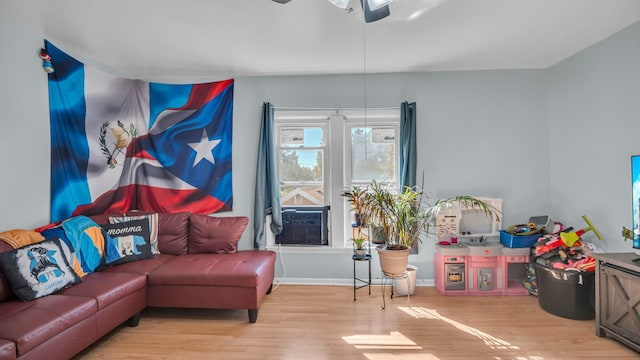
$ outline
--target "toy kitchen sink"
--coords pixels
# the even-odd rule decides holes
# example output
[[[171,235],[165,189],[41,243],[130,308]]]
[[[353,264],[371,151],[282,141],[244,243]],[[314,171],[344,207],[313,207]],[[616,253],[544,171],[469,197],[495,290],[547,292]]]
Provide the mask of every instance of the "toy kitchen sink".
[[[434,256],[435,276],[435,285],[438,292],[443,295],[528,295],[529,291],[521,285],[526,276],[526,270],[529,260],[530,248],[507,248],[500,243],[501,218],[487,214],[478,207],[468,207],[454,202],[449,208],[441,209],[436,218],[436,239],[440,242],[436,244]],[[502,199],[495,198],[478,197],[501,213],[502,211]]]

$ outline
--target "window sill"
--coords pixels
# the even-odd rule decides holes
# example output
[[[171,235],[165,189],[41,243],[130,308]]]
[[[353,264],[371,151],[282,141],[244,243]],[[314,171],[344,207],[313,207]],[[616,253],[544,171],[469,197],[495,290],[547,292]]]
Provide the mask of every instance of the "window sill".
[[[282,246],[271,244],[266,247],[266,250],[270,250],[277,251],[281,253],[286,253],[313,254],[349,254],[353,252],[352,248],[348,247],[340,248],[336,247],[320,246]]]

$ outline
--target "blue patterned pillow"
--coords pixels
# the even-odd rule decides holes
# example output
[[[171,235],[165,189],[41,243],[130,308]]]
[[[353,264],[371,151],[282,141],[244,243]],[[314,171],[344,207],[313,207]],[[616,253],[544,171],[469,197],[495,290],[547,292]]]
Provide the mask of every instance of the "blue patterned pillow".
[[[80,282],[81,280],[68,263],[58,238],[50,238],[38,243],[28,245],[12,251],[0,253],[0,267],[4,273],[11,287],[12,291],[18,299],[25,301],[42,297],[56,292],[64,288]]]
[[[110,240],[113,241],[120,257],[106,264],[111,265],[151,258],[153,257],[151,250],[148,220],[144,219],[112,224],[106,224],[102,225]]]

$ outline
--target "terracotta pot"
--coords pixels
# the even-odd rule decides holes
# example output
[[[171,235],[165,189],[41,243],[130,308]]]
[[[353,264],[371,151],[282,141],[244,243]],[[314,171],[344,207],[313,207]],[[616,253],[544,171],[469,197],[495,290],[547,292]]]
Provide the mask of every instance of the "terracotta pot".
[[[404,275],[407,270],[408,258],[411,251],[411,247],[405,246],[398,249],[387,249],[379,246],[377,249],[380,261],[381,268],[384,275],[390,277],[399,277]]]

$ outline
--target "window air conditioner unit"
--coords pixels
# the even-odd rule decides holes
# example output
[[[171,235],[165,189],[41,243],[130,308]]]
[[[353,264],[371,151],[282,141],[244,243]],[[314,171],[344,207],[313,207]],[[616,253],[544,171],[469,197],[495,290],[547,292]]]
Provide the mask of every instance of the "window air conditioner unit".
[[[328,214],[329,206],[323,207],[287,207],[282,209],[282,213],[283,231],[277,235],[275,240],[276,244],[293,245],[328,245]]]

